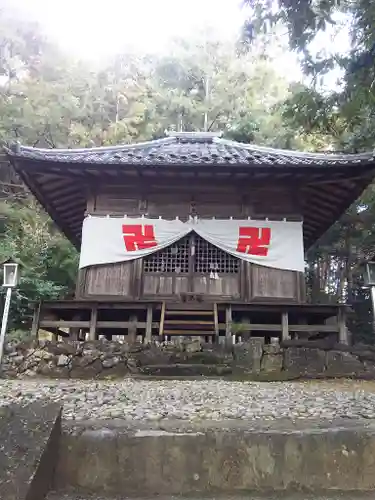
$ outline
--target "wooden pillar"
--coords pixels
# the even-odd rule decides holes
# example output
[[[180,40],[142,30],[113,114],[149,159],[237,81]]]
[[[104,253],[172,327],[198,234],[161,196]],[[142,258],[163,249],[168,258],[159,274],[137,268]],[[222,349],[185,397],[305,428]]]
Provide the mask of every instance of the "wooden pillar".
[[[78,340],[79,332],[80,329],[76,327],[70,327],[69,330],[69,335],[72,340]],[[78,313],[77,313],[73,315],[73,321],[80,321],[81,319],[81,315]]]
[[[347,345],[349,344],[348,333],[346,325],[346,312],[344,308],[345,307],[339,307],[338,316],[339,341],[339,343],[341,343]]]
[[[54,342],[58,342],[58,328],[56,328],[52,333],[52,339]]]
[[[293,340],[297,339],[304,338],[301,334],[302,333],[297,332],[293,332],[291,335],[291,339]],[[299,318],[297,323],[300,325],[308,325],[308,322],[306,318],[305,317],[303,318]]]
[[[41,305],[41,301],[35,306],[34,311],[32,324],[31,331],[31,337],[37,340],[38,340],[38,336],[40,320]]]
[[[214,325],[215,335],[218,336],[219,334],[219,328],[218,311],[218,307],[217,303],[214,303],[213,307],[214,319]]]
[[[232,321],[232,310],[231,305],[228,305],[226,308],[226,336],[227,338],[231,338],[232,332],[231,333]]]
[[[242,334],[242,340],[246,342],[247,341],[248,341],[251,336],[251,321],[249,317],[243,317],[241,321],[241,325],[242,324],[244,328],[246,324],[246,331],[245,328]]]
[[[90,321],[89,340],[94,342],[97,338],[96,329],[97,331],[97,306],[96,304],[92,306],[91,313]]]
[[[152,305],[149,305],[147,308],[146,330],[145,335],[145,342],[146,344],[151,343],[152,339],[152,330],[153,312]]]
[[[130,316],[129,321],[131,323],[128,329],[128,334],[129,342],[134,343],[136,342],[137,338],[137,315],[134,314]]]
[[[161,341],[163,340],[164,330],[164,326],[165,312],[166,306],[165,302],[162,302],[161,312],[159,328],[159,336]]]
[[[214,303],[213,307],[214,321],[214,335],[210,336],[211,343],[214,342],[214,343],[218,342],[220,332],[219,327],[218,307],[217,303]]]
[[[290,340],[289,328],[288,319],[288,312],[282,312],[282,340]]]
[[[76,285],[75,292],[74,296],[76,300],[80,298],[84,295],[84,289],[87,271],[87,269],[79,269],[77,275]]]

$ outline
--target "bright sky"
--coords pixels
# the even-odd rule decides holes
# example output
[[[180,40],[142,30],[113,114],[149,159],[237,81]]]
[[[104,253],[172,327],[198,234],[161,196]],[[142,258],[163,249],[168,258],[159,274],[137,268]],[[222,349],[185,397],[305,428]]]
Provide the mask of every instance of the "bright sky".
[[[204,27],[210,26],[219,30],[224,38],[239,32],[244,15],[239,6],[241,0],[107,0],[103,2],[92,0],[65,0],[61,3],[50,0],[13,0],[13,5],[20,5],[29,17],[33,17],[39,21],[49,35],[56,39],[65,48],[81,56],[96,59],[111,54],[124,47],[132,46],[143,50],[157,50],[163,48],[170,38],[176,36],[187,36]]]
[[[188,37],[208,28],[217,33],[222,39],[231,38],[238,35],[246,13],[240,8],[241,0],[109,0],[102,2],[96,0],[65,0],[59,3],[52,0],[11,0],[12,5],[20,8],[28,19],[34,19],[41,25],[48,36],[56,41],[63,49],[80,58],[97,62],[126,49],[151,52],[166,50],[170,39],[176,37]],[[301,80],[301,74],[294,55],[286,53],[282,58],[278,59],[278,68],[281,74],[292,80]],[[332,40],[326,35],[318,43],[319,50],[328,46],[347,48],[347,35],[341,32],[338,39]],[[330,78],[329,86],[333,86],[337,73]]]

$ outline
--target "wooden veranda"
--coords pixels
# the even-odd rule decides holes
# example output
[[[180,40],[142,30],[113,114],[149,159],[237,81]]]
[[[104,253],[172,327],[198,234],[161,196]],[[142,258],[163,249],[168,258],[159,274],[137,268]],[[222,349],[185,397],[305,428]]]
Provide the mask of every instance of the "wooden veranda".
[[[237,302],[204,304],[205,303],[146,301],[135,303],[119,301],[102,302],[70,300],[65,301],[46,301],[36,305],[32,332],[37,338],[39,329],[47,330],[57,337],[95,340],[102,335],[107,337],[122,336],[132,341],[138,340],[147,343],[153,340],[170,340],[175,337],[184,335],[199,336],[211,342],[218,342],[224,338],[231,338],[234,343],[239,339],[244,340],[252,336],[263,336],[268,340],[272,337],[278,337],[281,341],[298,338],[313,339],[333,335],[339,343],[348,343],[348,334],[346,326],[346,315],[349,308],[345,304],[325,305],[266,302],[247,304]]]

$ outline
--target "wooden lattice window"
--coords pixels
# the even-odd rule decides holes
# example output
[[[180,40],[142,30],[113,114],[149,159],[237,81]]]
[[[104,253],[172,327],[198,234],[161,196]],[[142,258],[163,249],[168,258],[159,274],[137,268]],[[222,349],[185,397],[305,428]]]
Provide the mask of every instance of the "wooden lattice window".
[[[208,242],[200,237],[196,237],[195,249],[194,272],[205,274],[216,274],[214,273],[223,274],[231,274],[239,272],[239,259],[229,254]]]
[[[185,237],[175,244],[148,256],[144,260],[144,271],[148,273],[189,273],[189,260],[190,248],[189,237]]]
[[[186,237],[175,244],[155,253],[150,255],[144,259],[144,272],[149,273],[170,274],[168,273],[189,274],[189,262],[193,263],[190,271],[194,273],[214,275],[219,274],[233,274],[239,272],[240,265],[240,261],[236,258],[208,242],[195,234],[194,241],[195,251],[191,253],[192,239],[191,235]]]

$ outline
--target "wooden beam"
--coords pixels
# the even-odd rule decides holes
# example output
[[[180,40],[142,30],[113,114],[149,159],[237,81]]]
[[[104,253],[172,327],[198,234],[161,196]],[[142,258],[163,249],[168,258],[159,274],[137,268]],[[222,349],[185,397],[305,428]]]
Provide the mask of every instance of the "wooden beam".
[[[232,309],[231,305],[227,305],[226,310],[226,337],[231,338],[232,332],[231,333],[232,325]]]
[[[112,178],[110,182],[102,182],[100,188],[100,195],[123,195],[124,192],[132,193],[141,191],[147,194],[154,194],[187,193],[186,186],[187,181],[191,193],[204,195],[209,189],[209,193],[222,193],[226,195],[238,195],[239,190],[245,194],[249,190],[249,186],[254,190],[261,190],[267,192],[279,192],[281,188],[288,189],[291,185],[291,181],[286,179],[278,179],[274,186],[270,187],[264,179],[255,179],[247,175],[244,177],[233,177],[232,173],[227,173],[229,175],[215,180],[219,182],[212,183],[212,178],[192,176],[182,176],[172,179],[158,175],[157,180],[152,179],[152,183],[145,185],[146,179],[151,176],[146,175],[140,179],[130,179],[120,180],[114,185]],[[295,183],[294,188],[300,187]]]
[[[347,178],[343,177],[339,177],[331,179],[317,180],[311,180],[306,184],[310,186],[329,184],[336,184],[340,183],[345,184],[349,182],[357,180],[366,178],[366,176],[364,175],[359,175],[355,176],[352,176]]]
[[[206,326],[211,326],[211,327],[215,324],[214,321],[210,320],[189,320],[188,325],[192,325],[199,326],[199,325]],[[178,324],[177,325],[181,324],[182,321],[181,320],[177,320],[167,319],[165,321],[169,326],[170,324],[174,325]]]
[[[128,328],[128,329],[134,326],[134,318],[136,318],[135,314],[133,317],[131,317],[129,322],[119,321],[98,321],[97,324],[97,328]],[[136,322],[137,329],[145,329],[146,327],[146,322],[140,322]]]
[[[54,342],[58,342],[58,331],[60,330],[56,329],[54,330],[56,331],[52,332],[52,338]]]
[[[248,340],[251,336],[251,321],[249,317],[248,316],[244,316],[241,320],[241,323],[243,327],[247,326],[246,327],[241,335],[241,338],[244,340]]]
[[[150,343],[152,339],[152,326],[153,310],[151,305],[150,304],[147,308],[146,330],[145,335],[145,343]]]
[[[73,326],[70,326],[69,334],[71,338],[75,340],[79,340],[79,331],[81,327],[78,326],[76,327],[72,325]],[[81,314],[79,313],[75,313],[73,317],[73,319],[72,323],[76,322],[78,323],[80,322]],[[87,322],[88,324],[91,322]],[[58,327],[58,325],[55,326]]]
[[[340,308],[338,314],[338,324],[339,338],[339,342],[343,344],[348,345],[349,341],[348,336],[348,331],[346,325],[346,316],[344,308]]]
[[[40,186],[42,189],[46,188],[52,191],[55,190],[65,189],[67,187],[71,187],[72,185],[71,178],[69,177],[63,178],[60,176],[55,176],[55,179],[59,179],[55,182],[47,179],[44,183],[44,177],[42,176],[43,177],[39,182]]]
[[[40,322],[40,321],[41,302],[40,302],[35,306],[34,311],[32,324],[31,331],[31,337],[35,339],[38,339],[38,335],[40,323]]]
[[[215,333],[217,335],[219,335],[219,328],[218,311],[218,307],[217,303],[214,303],[213,308],[214,317]]]
[[[89,340],[92,341],[96,340],[97,338],[96,332],[97,326],[97,313],[98,313],[96,304],[95,306],[94,304],[91,310],[90,326],[89,335]]]
[[[83,269],[79,269],[77,275],[75,291],[75,298],[78,299],[82,296],[84,295],[84,290],[87,273],[87,269],[85,268]]]
[[[137,330],[138,326],[137,321],[137,316],[134,314],[130,316],[130,319],[128,328],[128,332],[129,340],[132,342],[136,342],[137,338]]]
[[[290,340],[289,327],[288,323],[289,321],[288,316],[288,312],[282,312],[282,340]]]
[[[57,339],[60,335],[60,337],[67,339],[65,338],[69,338],[69,334],[65,331],[61,330],[57,328],[53,329],[50,329],[54,331],[51,331],[52,334],[57,335]]]
[[[313,331],[324,333],[337,333],[338,331],[338,326],[336,325],[325,325],[320,324],[308,325],[303,325],[299,324],[301,325],[289,325],[289,332],[315,332]]]
[[[328,317],[338,315],[339,306],[330,304],[315,304],[305,303],[301,304],[296,302],[281,300],[272,301],[268,298],[258,302],[244,303],[240,303],[237,301],[231,301],[231,306],[233,311],[239,311],[243,312],[248,311],[253,311],[269,313],[274,312],[283,312],[284,310],[305,316],[306,314],[310,316],[324,316]]]
[[[41,321],[40,322],[40,328],[90,328],[90,322],[88,321],[66,320],[43,320]]]
[[[78,309],[87,310],[91,310],[93,301],[91,300],[68,300],[64,301],[60,301],[56,302],[50,301],[42,301],[42,311],[57,310],[62,309],[60,310]],[[119,309],[123,310],[132,309],[146,309],[149,304],[151,303],[159,305],[159,302],[155,301],[152,302],[134,303],[126,301],[122,302],[114,303],[112,299],[108,299],[108,302],[98,302],[95,300],[98,310],[103,309]]]
[[[159,329],[159,336],[162,337],[163,335],[164,328],[165,312],[165,306],[166,308],[165,302],[162,302],[162,306],[161,313]]]
[[[83,328],[90,329],[90,321],[66,320],[44,320],[40,322],[40,328]],[[115,328],[128,329],[134,325],[134,321],[97,321],[97,329],[104,328]],[[144,329],[146,328],[146,322],[137,322],[137,328]],[[155,325],[155,323],[152,324]]]
[[[90,321],[60,320],[44,320],[40,322],[40,328],[83,328],[90,329]],[[289,332],[315,332],[339,333],[339,326],[337,325],[313,324],[315,325],[292,325],[288,325]],[[134,326],[134,321],[97,321],[97,329],[104,328],[128,329]],[[250,324],[249,327],[254,331],[267,331],[282,332],[282,324]],[[219,328],[226,331],[227,336],[231,336],[231,323],[227,315],[227,322],[218,324]],[[147,322],[137,322],[137,329],[147,329]],[[153,322],[151,327],[155,328],[159,327],[159,332],[163,330],[160,329],[162,322]]]

